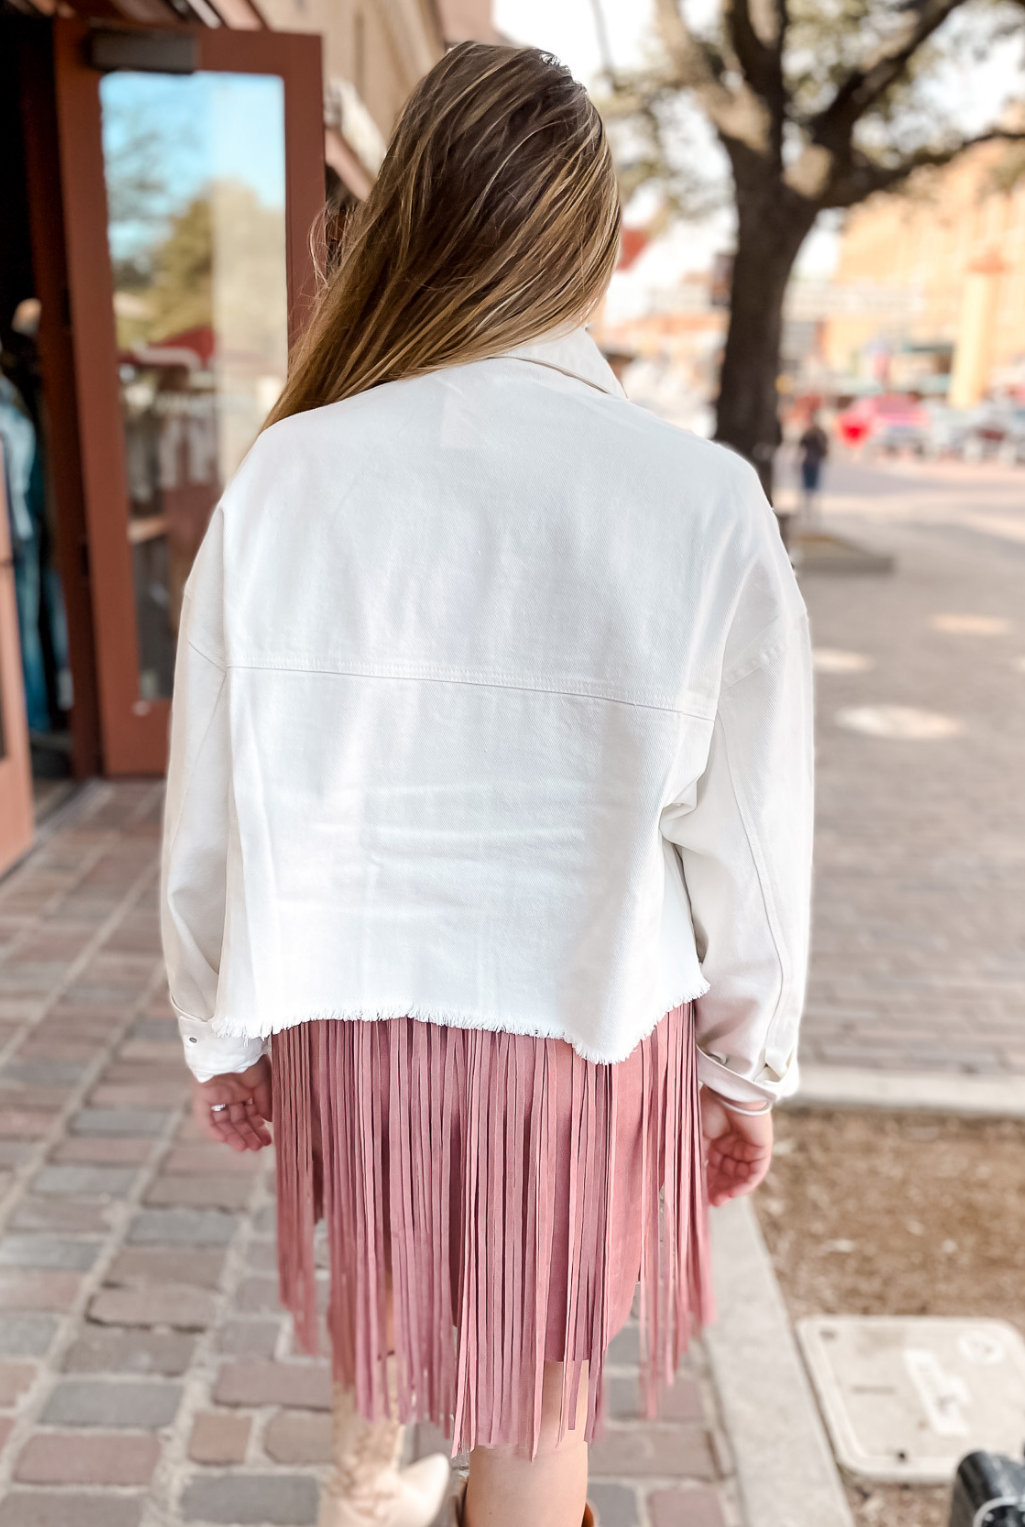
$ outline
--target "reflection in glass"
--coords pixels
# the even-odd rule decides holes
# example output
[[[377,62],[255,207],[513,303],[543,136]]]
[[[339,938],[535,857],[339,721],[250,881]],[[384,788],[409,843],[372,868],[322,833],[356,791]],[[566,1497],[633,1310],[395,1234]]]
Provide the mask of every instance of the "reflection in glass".
[[[183,586],[213,508],[283,386],[287,361],[287,315],[283,82],[278,77],[204,73],[187,76],[115,72],[102,79],[103,140],[129,494],[128,534],[132,555],[140,657],[140,699],[170,695]]]

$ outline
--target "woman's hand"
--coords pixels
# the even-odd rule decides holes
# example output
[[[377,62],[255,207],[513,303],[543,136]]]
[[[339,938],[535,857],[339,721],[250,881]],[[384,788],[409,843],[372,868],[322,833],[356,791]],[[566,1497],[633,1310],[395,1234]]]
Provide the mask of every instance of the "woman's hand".
[[[264,1123],[272,1118],[271,1095],[271,1066],[269,1057],[265,1055],[245,1072],[218,1075],[205,1082],[193,1081],[192,1115],[200,1128],[213,1140],[225,1143],[238,1153],[248,1150],[258,1151],[271,1143],[271,1136]],[[228,1105],[215,1110],[215,1105]]]
[[[727,1109],[718,1095],[703,1086],[700,1100],[703,1136],[706,1158],[706,1178],[709,1201],[715,1207],[733,1198],[752,1192],[767,1175],[771,1162],[773,1139],[772,1113],[744,1114],[735,1107]]]

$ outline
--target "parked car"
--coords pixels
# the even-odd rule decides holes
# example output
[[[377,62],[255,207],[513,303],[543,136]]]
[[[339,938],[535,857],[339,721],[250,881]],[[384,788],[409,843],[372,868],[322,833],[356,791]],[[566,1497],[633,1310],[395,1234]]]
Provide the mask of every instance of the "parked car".
[[[864,444],[871,452],[880,451],[890,453],[908,449],[920,455],[926,450],[929,434],[929,414],[919,399],[897,394],[880,394],[861,398],[837,416],[836,428],[840,438],[847,444]]]
[[[1017,464],[1025,462],[1025,407],[1015,407],[1011,412],[1008,430],[1000,444],[998,453],[1001,460],[1009,464]]]
[[[1025,460],[1025,407],[1017,404],[1001,403],[984,403],[973,413],[962,451],[965,460],[976,461],[988,459],[998,459],[1011,463]]]

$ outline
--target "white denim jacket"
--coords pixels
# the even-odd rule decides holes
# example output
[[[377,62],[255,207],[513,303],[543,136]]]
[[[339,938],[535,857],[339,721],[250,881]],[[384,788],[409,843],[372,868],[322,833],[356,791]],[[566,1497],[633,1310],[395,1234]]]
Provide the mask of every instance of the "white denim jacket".
[[[624,1059],[670,1007],[697,998],[701,1078],[733,1100],[777,1099],[796,1087],[795,1051],[807,960],[812,826],[811,682],[806,613],[772,515],[751,468],[733,453],[665,424],[627,400],[588,334],[580,330],[479,362],[388,385],[280,422],[260,436],[215,512],[186,587],[176,666],[162,864],[162,928],[170,990],[192,1069],[199,1078],[252,1065],[272,1033],[307,1019],[408,1015],[439,1023],[566,1038],[586,1059]]]

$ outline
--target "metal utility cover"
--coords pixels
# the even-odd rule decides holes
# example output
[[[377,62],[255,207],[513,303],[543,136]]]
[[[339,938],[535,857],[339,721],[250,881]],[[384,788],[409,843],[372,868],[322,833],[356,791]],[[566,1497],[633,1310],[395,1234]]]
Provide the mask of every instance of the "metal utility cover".
[[[877,1481],[949,1483],[960,1459],[973,1449],[984,1448],[1019,1456],[1025,1439],[1025,1342],[1014,1326],[1000,1320],[915,1317],[810,1317],[798,1322],[797,1333],[839,1463],[853,1474]]]

